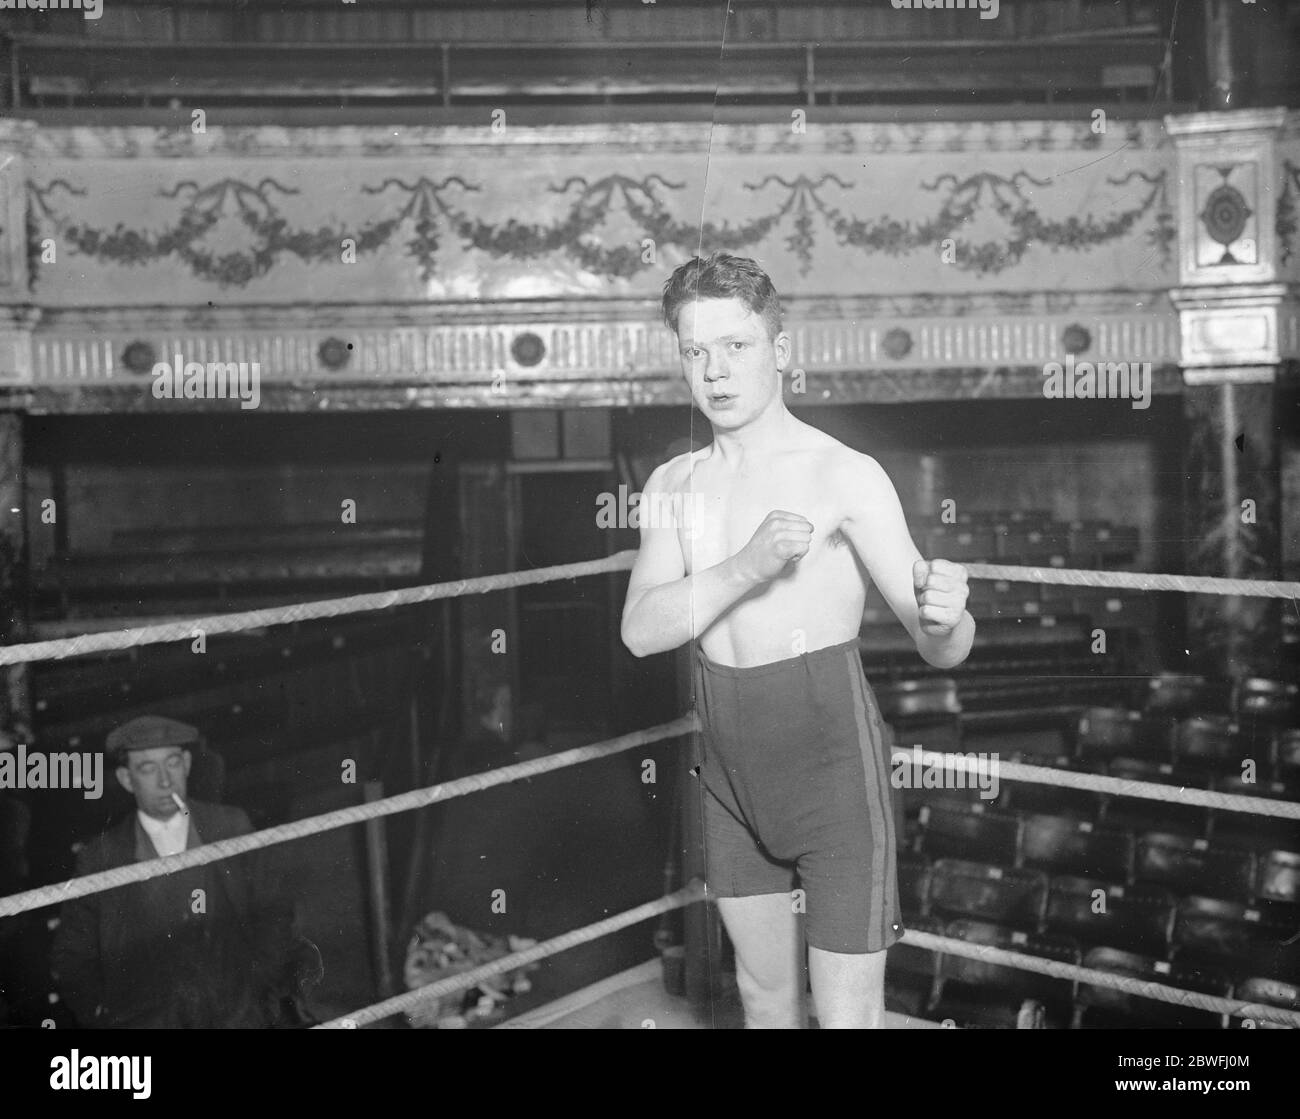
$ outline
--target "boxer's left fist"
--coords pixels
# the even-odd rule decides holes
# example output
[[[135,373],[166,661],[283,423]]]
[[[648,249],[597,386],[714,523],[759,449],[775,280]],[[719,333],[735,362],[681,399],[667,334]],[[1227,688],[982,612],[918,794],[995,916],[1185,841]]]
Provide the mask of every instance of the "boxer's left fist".
[[[969,591],[967,571],[962,565],[941,559],[928,560],[918,559],[913,568],[913,581],[922,632],[929,636],[944,637],[952,633],[964,615]]]

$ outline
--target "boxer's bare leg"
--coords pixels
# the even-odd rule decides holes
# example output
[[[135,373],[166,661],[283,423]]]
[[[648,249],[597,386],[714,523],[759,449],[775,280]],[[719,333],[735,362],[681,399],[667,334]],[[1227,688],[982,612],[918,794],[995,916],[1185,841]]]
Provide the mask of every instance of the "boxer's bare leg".
[[[809,969],[814,1002],[820,1027],[824,1029],[873,1029],[885,1027],[884,998],[885,951],[859,954],[845,954],[809,947]]]
[[[789,892],[738,898],[718,898],[717,905],[735,950],[738,984],[744,1007],[746,1029],[806,1029],[801,929]]]

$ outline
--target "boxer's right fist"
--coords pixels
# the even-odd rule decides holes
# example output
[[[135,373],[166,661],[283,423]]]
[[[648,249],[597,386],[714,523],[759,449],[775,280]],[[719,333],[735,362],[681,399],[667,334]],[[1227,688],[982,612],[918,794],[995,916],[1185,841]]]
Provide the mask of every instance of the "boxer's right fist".
[[[809,551],[813,529],[812,523],[798,514],[775,510],[767,515],[748,543],[737,554],[737,560],[742,571],[755,582],[768,582],[788,572],[790,563],[797,561]]]

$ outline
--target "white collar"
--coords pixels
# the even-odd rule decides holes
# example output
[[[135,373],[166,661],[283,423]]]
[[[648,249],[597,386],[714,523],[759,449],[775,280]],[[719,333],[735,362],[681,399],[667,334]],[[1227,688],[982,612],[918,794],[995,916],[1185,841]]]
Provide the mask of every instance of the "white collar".
[[[163,856],[181,852],[186,849],[189,827],[189,818],[187,814],[179,811],[164,821],[137,810],[137,817],[159,854]]]

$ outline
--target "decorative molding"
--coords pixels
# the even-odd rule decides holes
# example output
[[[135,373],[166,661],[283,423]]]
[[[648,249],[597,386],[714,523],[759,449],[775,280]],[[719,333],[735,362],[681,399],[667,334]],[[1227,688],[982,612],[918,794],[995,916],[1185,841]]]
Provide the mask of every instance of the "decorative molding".
[[[1188,138],[1212,145],[1220,143],[1226,136],[1235,136],[1247,132],[1269,132],[1281,130],[1290,121],[1293,128],[1300,127],[1300,114],[1281,107],[1222,111],[1210,111],[1166,116],[1164,120],[1165,130],[1176,140]]]
[[[533,262],[557,253],[568,257],[581,273],[609,280],[663,272],[657,254],[671,247],[686,255],[717,249],[750,253],[786,223],[793,229],[784,242],[804,278],[811,272],[819,239],[872,256],[899,258],[922,251],[951,253],[951,267],[983,278],[1020,264],[1031,247],[1080,254],[1128,237],[1140,220],[1152,219],[1146,238],[1162,265],[1168,265],[1177,236],[1166,188],[1167,173],[1135,170],[1105,179],[1113,188],[1136,186],[1137,199],[1110,214],[1049,218],[1034,200],[1054,185],[1021,169],[1005,176],[985,169],[960,177],[947,172],[917,185],[935,204],[924,218],[898,219],[887,213],[865,219],[848,207],[856,184],[828,171],[818,177],[769,175],[739,185],[757,199],[758,212],[735,224],[675,216],[687,185],[651,173],[638,180],[616,172],[593,181],[575,174],[546,187],[550,194],[566,196],[568,209],[548,222],[490,221],[468,208],[468,199],[485,188],[456,174],[436,182],[424,176],[410,182],[396,176],[360,186],[362,195],[390,198],[386,207],[357,226],[294,227],[282,204],[302,192],[267,176],[255,182],[226,176],[201,183],[189,178],[153,191],[160,200],[179,203],[168,225],[106,228],[71,218],[67,201],[88,194],[62,178],[29,183],[28,255],[34,284],[39,278],[39,241],[53,233],[79,256],[104,264],[133,268],[175,259],[197,280],[237,289],[268,275],[289,256],[306,265],[336,262],[349,241],[354,260],[394,248],[394,239],[405,234],[404,255],[415,260],[425,284],[437,276],[439,251],[447,237],[492,259]],[[219,223],[236,216],[245,247],[218,253],[206,246]],[[964,231],[996,219],[1007,230],[1003,235],[971,240]],[[599,232],[618,216],[636,228],[613,240],[602,238]]]
[[[1178,208],[1177,228],[1181,233],[1180,282],[1185,285],[1204,284],[1262,283],[1276,279],[1279,261],[1279,228],[1285,230],[1284,198],[1274,199],[1274,151],[1287,111],[1280,109],[1202,113],[1164,118],[1177,152]]]
[[[679,380],[680,372],[673,337],[638,304],[630,301],[619,306],[623,317],[588,322],[517,305],[514,316],[481,310],[481,321],[429,321],[428,309],[400,325],[318,309],[303,309],[296,322],[251,326],[230,309],[206,325],[186,324],[174,310],[169,323],[135,311],[50,312],[30,338],[32,370],[28,383],[55,389],[151,385],[149,372],[131,372],[123,360],[130,346],[148,345],[161,362],[258,362],[262,384],[290,383],[329,390],[339,386],[484,385],[496,382],[558,386],[612,380],[630,385]],[[810,374],[870,378],[890,370],[931,371],[977,367],[1037,367],[1064,359],[1068,329],[1082,325],[1091,342],[1083,354],[1091,360],[1149,361],[1158,366],[1178,361],[1178,320],[1172,312],[1089,312],[1083,300],[1056,314],[828,317],[793,313],[789,320],[795,365]],[[352,345],[346,365],[332,369],[321,354]],[[535,344],[516,345],[529,334],[542,340],[540,355]],[[910,347],[899,346],[895,340],[900,330],[909,336]]]
[[[1289,290],[1285,284],[1201,286],[1173,290],[1169,295],[1178,312],[1181,326],[1181,362],[1186,367],[1230,367],[1276,363],[1289,354],[1284,349],[1279,327],[1280,312]]]
[[[1183,374],[1184,383],[1189,387],[1201,387],[1226,384],[1272,384],[1277,378],[1277,366],[1267,364],[1235,367],[1221,367],[1206,369],[1184,369]]]

